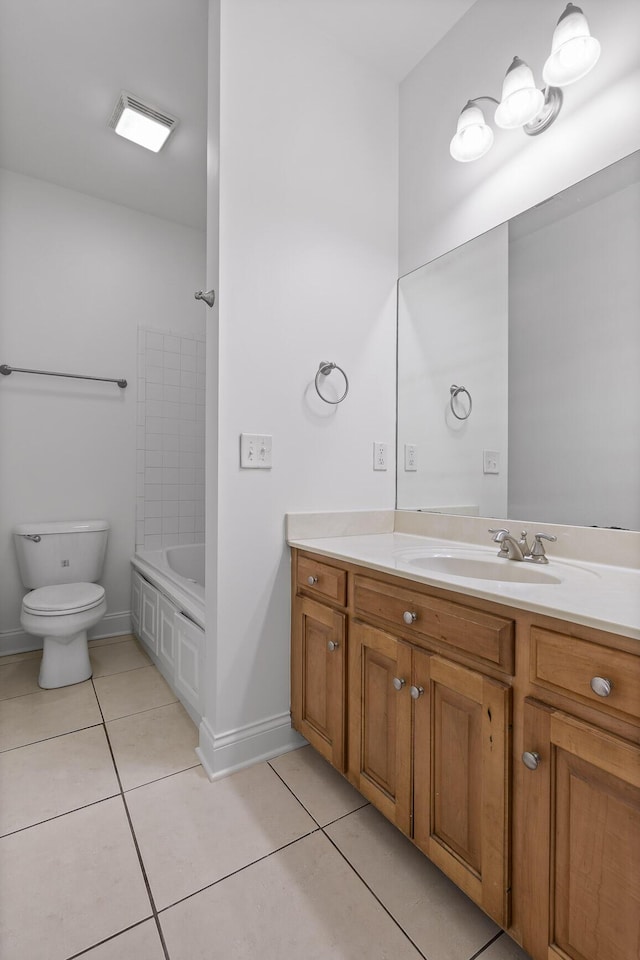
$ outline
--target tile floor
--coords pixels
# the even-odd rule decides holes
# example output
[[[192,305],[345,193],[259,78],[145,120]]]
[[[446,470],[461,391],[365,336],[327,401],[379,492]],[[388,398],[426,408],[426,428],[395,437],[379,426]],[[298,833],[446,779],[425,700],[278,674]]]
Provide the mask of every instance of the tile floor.
[[[118,638],[91,644],[94,678],[80,685],[46,692],[37,688],[38,653],[0,659],[0,956],[5,960],[168,960],[472,960],[527,960],[526,955],[308,746],[210,784],[196,760],[197,730],[153,665],[132,638]]]

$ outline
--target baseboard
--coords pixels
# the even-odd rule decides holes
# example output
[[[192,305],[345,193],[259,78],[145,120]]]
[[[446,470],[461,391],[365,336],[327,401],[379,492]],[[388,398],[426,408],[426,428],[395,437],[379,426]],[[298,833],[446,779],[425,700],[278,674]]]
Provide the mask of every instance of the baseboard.
[[[42,649],[43,642],[42,638],[31,635],[19,629],[0,631],[0,656],[13,655]],[[92,640],[115,636],[132,634],[131,616],[130,611],[111,613],[107,613],[97,625],[88,632],[88,638]]]
[[[216,736],[205,717],[201,722],[199,729],[200,739],[196,753],[209,779],[216,780],[257,762],[266,760],[305,745],[306,741],[292,729],[290,714],[286,713]]]

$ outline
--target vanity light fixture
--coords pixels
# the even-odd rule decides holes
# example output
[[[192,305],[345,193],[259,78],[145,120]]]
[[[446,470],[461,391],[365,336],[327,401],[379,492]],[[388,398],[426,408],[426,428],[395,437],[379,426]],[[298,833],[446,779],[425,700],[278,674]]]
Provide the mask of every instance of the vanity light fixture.
[[[169,114],[145,103],[140,99],[122,90],[108,125],[119,135],[157,153],[164,145],[178,123],[177,119]]]
[[[459,117],[456,132],[450,143],[450,156],[461,162],[473,161],[485,155],[493,144],[493,132],[486,122],[482,111],[477,105],[479,101],[486,100],[496,105],[494,116],[495,125],[503,129],[516,129],[520,126],[530,137],[540,134],[553,123],[562,106],[562,88],[582,78],[595,66],[600,54],[600,43],[590,35],[588,23],[583,11],[572,3],[568,3],[558,22],[553,35],[551,53],[544,65],[542,76],[547,87],[543,90],[536,88],[532,69],[516,55],[513,60],[503,81],[501,101],[487,95],[468,100]]]

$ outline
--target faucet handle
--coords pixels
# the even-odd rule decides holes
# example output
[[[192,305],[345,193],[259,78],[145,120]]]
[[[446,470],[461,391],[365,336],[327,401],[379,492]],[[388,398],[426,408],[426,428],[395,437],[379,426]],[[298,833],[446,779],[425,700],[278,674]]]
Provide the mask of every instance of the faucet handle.
[[[557,537],[553,535],[549,535],[542,533],[534,534],[534,543],[529,555],[539,563],[548,563],[548,559],[546,556],[544,545],[541,540],[546,540],[550,542],[557,542]]]
[[[495,535],[492,538],[494,542],[498,543],[502,543],[502,535],[509,535],[509,530],[505,528],[489,528],[488,532]]]

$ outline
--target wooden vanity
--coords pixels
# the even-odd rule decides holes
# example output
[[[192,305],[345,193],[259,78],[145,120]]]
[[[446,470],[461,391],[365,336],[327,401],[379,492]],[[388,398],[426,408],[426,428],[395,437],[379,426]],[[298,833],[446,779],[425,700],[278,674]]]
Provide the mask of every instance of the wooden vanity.
[[[640,649],[639,640],[438,587],[296,548],[292,549],[292,722],[297,731],[536,960],[637,960],[640,952]]]

